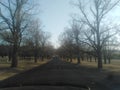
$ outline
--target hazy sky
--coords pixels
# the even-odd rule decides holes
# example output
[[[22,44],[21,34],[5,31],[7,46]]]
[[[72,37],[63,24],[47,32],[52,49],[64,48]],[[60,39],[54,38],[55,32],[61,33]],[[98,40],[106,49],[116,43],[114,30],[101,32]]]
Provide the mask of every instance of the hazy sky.
[[[68,26],[69,24],[69,22],[71,19],[70,15],[73,13],[79,12],[77,11],[79,10],[70,3],[73,1],[78,1],[76,0],[39,0],[40,2],[40,9],[41,11],[40,16],[39,16],[44,26],[44,28],[43,29],[48,32],[50,32],[52,36],[51,40],[54,46],[57,47],[58,45],[58,36],[61,35],[59,34],[63,32],[64,28]],[[109,13],[109,14],[110,18],[108,17],[107,19],[106,17],[106,22],[107,20],[112,19],[111,21],[118,21],[118,18],[120,21],[120,8],[118,9],[115,8],[112,12]],[[113,18],[111,18],[112,15]]]
[[[40,0],[40,8],[42,12],[41,11],[40,18],[42,22],[45,27],[43,29],[51,33],[52,37],[51,39],[53,43],[55,46],[58,45],[58,36],[59,36],[62,31],[63,33],[64,27],[68,26],[69,22],[71,18],[70,16],[72,12],[76,11],[74,10],[75,8],[70,4],[72,0]]]

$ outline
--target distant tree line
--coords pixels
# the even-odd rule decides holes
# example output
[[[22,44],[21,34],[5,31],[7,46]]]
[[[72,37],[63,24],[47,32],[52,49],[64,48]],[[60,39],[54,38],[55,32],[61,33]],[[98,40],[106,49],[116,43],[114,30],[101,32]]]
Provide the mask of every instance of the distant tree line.
[[[52,58],[52,57],[54,53],[54,49],[52,45],[47,45],[44,47],[45,49],[43,53],[42,48],[40,47],[38,48],[38,52],[37,61],[35,60],[36,56],[35,58],[35,53],[34,48],[30,45],[22,45],[21,47],[20,45],[18,56],[19,57],[23,60],[27,60],[28,58],[28,61],[32,59],[32,61],[33,59],[35,63],[39,60],[40,61],[41,60],[48,59]],[[2,45],[1,43],[0,48],[0,57],[5,58],[3,57],[8,57],[8,60],[6,61],[11,61],[12,59],[12,47],[11,47],[8,45]],[[44,56],[43,54],[44,53]]]

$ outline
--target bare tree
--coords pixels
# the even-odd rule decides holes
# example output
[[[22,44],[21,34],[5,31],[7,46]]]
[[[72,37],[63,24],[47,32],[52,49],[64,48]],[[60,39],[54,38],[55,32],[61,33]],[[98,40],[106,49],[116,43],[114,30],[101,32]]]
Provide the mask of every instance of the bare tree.
[[[36,64],[39,56],[39,55],[41,44],[40,46],[41,42],[42,35],[42,31],[41,22],[40,24],[39,19],[35,19],[37,20],[33,20],[30,25],[29,30],[28,28],[27,33],[25,37],[24,36],[25,40],[25,43],[29,42],[29,44],[30,42],[33,48],[34,54],[34,60]]]
[[[67,57],[67,60],[71,59],[70,60],[72,63],[73,51],[73,36],[72,32],[70,28],[65,28],[65,31],[62,33],[61,34],[59,37],[60,42],[61,46],[61,48],[59,48],[63,51],[61,52],[65,54],[64,55],[62,54],[66,59]],[[61,54],[61,53],[60,52],[60,54]]]
[[[45,46],[44,52],[44,56],[47,60],[48,59],[52,58],[55,53],[55,50],[52,44],[51,43],[47,43]]]
[[[106,63],[110,64],[111,62],[112,57],[114,52],[116,48],[116,46],[117,48],[119,44],[117,40],[116,41],[116,37],[112,37],[114,38],[108,39],[108,40],[105,44],[103,48],[103,52],[104,64],[108,64]]]
[[[11,67],[17,67],[18,63],[18,59],[17,58],[18,54],[18,50],[22,39],[22,35],[23,33],[26,29],[29,23],[30,18],[29,14],[30,16],[30,11],[34,8],[30,8],[33,6],[29,5],[29,1],[28,3],[29,0],[1,0],[0,3],[0,20],[1,24],[0,22],[1,26],[2,26],[0,30],[5,30],[9,32],[10,32],[10,33],[12,40],[11,38],[10,42],[12,45],[13,46],[12,61]]]
[[[77,50],[77,59],[78,63],[82,63],[80,61],[80,56],[82,59],[82,53],[83,55],[82,50],[82,41],[81,43],[83,36],[82,34],[84,33],[82,33],[83,29],[83,23],[82,22],[80,23],[76,23],[73,19],[71,27],[72,32],[70,33],[72,33],[72,37],[74,42],[73,42],[76,47],[75,48],[76,52]]]
[[[108,12],[114,8],[119,2],[120,0],[115,1],[111,0],[90,0],[89,3],[89,5],[86,1],[80,0],[77,1],[80,2],[76,5],[79,9],[81,13],[82,17],[81,15],[82,18],[79,20],[77,21],[82,22],[87,25],[86,27],[88,26],[89,28],[85,34],[87,38],[87,43],[94,48],[95,51],[97,55],[98,63],[98,69],[102,70],[100,69],[102,69],[102,49],[104,44],[111,35],[108,36],[107,34],[105,37],[102,37],[102,34],[106,33],[109,30],[102,31],[102,22]]]
[[[32,20],[30,24],[30,27],[27,29],[26,34],[24,37],[25,38],[24,42],[25,44],[30,43],[31,43],[32,46],[34,51],[34,62],[37,63],[39,57],[42,57],[42,61],[44,58],[46,45],[50,45],[48,43],[50,38],[50,34],[48,32],[44,32],[42,29],[42,25],[39,19],[34,19],[36,20]]]
[[[44,60],[45,52],[45,48],[49,41],[51,36],[50,33],[42,31],[41,34],[41,38],[40,43],[42,52],[41,55],[42,60]]]

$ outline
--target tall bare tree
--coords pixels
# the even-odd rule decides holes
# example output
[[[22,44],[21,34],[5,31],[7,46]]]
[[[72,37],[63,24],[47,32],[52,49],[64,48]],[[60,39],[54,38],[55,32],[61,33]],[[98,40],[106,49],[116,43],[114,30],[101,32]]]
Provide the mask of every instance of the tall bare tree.
[[[41,55],[42,60],[44,60],[45,52],[45,48],[49,41],[51,36],[50,33],[42,31],[41,34],[41,38],[40,43],[42,52]]]
[[[77,51],[77,59],[78,63],[82,63],[80,62],[80,58],[82,57],[82,51],[81,53],[82,49],[82,44],[81,46],[82,42],[81,41],[83,37],[82,35],[83,33],[82,34],[83,29],[83,25],[84,26],[82,22],[80,23],[78,23],[73,20],[71,26],[72,33],[71,31],[72,35],[72,37],[74,42],[73,42],[75,46],[75,50]]]
[[[72,36],[71,29],[68,28],[65,28],[65,31],[63,33],[61,33],[61,35],[59,36],[59,41],[60,41],[61,47],[59,48],[60,51],[59,54],[61,54],[63,58],[63,57],[66,58],[68,60],[70,59],[70,61],[72,62],[72,56],[73,56],[72,53],[73,53],[72,47],[73,48],[73,38],[72,38],[73,36]],[[64,53],[63,52],[64,52]],[[63,53],[63,54],[62,53]]]
[[[11,43],[13,47],[12,60],[11,67],[17,67],[18,63],[18,59],[17,58],[18,54],[18,50],[22,39],[22,35],[25,30],[27,27],[29,23],[30,17],[29,18],[30,12],[33,8],[31,8],[32,6],[28,4],[30,3],[29,0],[0,0],[0,22],[2,23],[0,23],[2,27],[0,27],[1,28],[0,30],[5,30],[9,32],[10,32],[11,38],[10,43]]]
[[[34,60],[36,64],[39,56],[39,54],[40,50],[39,50],[41,46],[40,44],[42,43],[40,43],[42,36],[42,31],[41,22],[40,24],[39,19],[35,20],[32,21],[28,30],[27,36],[25,36],[26,40],[31,43],[32,43],[32,46],[34,50]]]
[[[98,63],[98,69],[100,69],[101,71],[102,67],[102,49],[104,44],[111,35],[108,36],[107,34],[105,37],[102,37],[102,34],[107,32],[109,30],[102,31],[102,22],[105,17],[107,14],[109,12],[118,4],[120,0],[114,0],[116,1],[110,0],[89,0],[82,1],[84,0],[78,0],[78,4],[75,5],[79,8],[79,9],[81,13],[81,17],[83,17],[78,20],[80,22],[82,22],[87,25],[86,28],[88,25],[89,29],[85,34],[89,43],[89,45],[93,47],[97,55]],[[90,2],[88,3],[87,1],[88,1]]]
[[[116,49],[117,46],[118,48],[119,44],[116,38],[117,37],[112,37],[114,38],[109,39],[105,44],[103,48],[103,52],[104,64],[108,64],[106,63],[110,64],[111,62],[112,57]]]

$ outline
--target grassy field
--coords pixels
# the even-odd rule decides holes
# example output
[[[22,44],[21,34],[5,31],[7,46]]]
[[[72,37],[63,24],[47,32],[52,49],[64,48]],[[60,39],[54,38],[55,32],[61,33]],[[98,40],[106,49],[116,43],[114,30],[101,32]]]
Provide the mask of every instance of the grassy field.
[[[34,63],[34,61],[32,60],[25,60],[27,61],[23,60],[19,61],[19,63],[18,68],[10,68],[10,63],[4,60],[5,61],[0,61],[0,80],[2,80],[14,75],[18,73],[22,72],[26,70],[28,70],[32,68],[43,64],[49,61],[46,60],[44,61],[39,61],[38,63]],[[103,69],[109,72],[115,73],[120,75],[120,60],[112,60],[111,64],[103,64]],[[82,61],[81,64],[82,66],[89,67],[97,68],[97,63],[96,62],[92,62]],[[77,61],[75,60],[73,60],[73,63],[77,63]]]
[[[48,60],[42,61],[37,62],[39,63],[34,63],[34,61],[33,60],[27,61],[29,60],[24,61],[26,60],[21,60],[21,62],[20,60],[17,68],[10,68],[10,62],[5,61],[7,62],[4,61],[0,61],[0,80],[2,80],[12,76],[19,73],[24,71],[27,70],[28,70],[35,67],[46,63],[47,61]]]
[[[103,64],[103,70],[105,70],[109,72],[114,72],[120,74],[120,60],[117,60],[113,59],[112,61],[111,59],[111,64]],[[82,61],[81,64],[83,66],[90,67],[97,68],[97,62],[92,61],[94,62]],[[73,63],[75,63],[76,65],[77,61],[78,60],[73,60],[72,64]]]
[[[83,80],[82,83],[83,84],[90,86],[92,89],[93,90],[110,90],[108,89],[95,89],[102,86],[102,88],[108,87],[111,88],[117,87],[120,88],[120,87],[118,87],[120,84],[120,60],[112,60],[111,64],[103,64],[103,69],[102,71],[98,71],[97,66],[97,62],[94,62],[82,61],[80,65],[77,64],[77,67],[80,67],[78,68],[74,71],[74,68],[73,70],[75,74],[76,72],[75,76],[74,76],[73,72],[69,75],[73,75],[72,77],[74,77],[77,75],[81,77],[77,77],[77,79]],[[31,60],[27,61],[22,60],[20,61],[19,62],[18,68],[10,68],[10,63],[4,62],[0,63],[0,80],[3,80],[18,73],[25,71],[37,66],[42,65],[47,62],[49,61],[45,61],[43,62],[39,61],[38,63],[33,63],[35,62]],[[74,59],[72,63],[76,64],[78,62],[75,60]],[[70,63],[70,64],[68,63],[72,68],[74,65]],[[73,69],[67,66],[69,72],[69,69]],[[32,75],[33,71],[32,71],[30,75]],[[38,71],[36,75],[39,73]],[[119,90],[118,88],[117,90]]]

